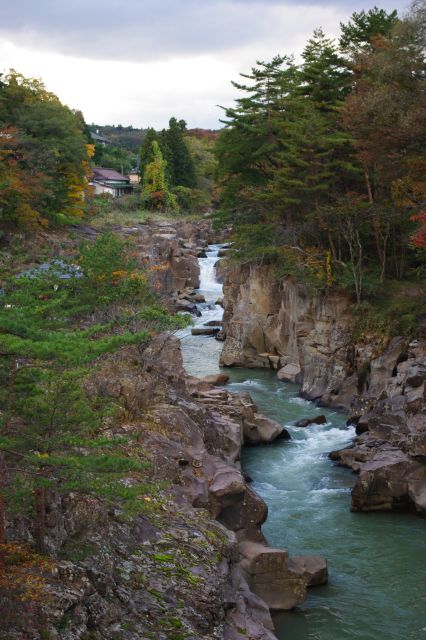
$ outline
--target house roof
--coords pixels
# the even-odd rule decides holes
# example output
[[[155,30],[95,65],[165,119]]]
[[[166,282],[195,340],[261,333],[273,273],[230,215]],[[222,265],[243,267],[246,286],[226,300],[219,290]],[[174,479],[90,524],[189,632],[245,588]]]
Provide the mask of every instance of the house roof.
[[[124,176],[119,173],[113,169],[100,167],[93,167],[93,180],[109,180],[123,182],[129,182],[129,176]]]

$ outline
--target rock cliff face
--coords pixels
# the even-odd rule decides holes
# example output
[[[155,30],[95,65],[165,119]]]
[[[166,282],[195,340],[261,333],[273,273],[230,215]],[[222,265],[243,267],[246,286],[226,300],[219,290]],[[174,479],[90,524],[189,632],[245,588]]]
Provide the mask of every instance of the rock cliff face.
[[[207,219],[194,222],[189,222],[178,220],[171,222],[152,222],[126,227],[113,227],[112,231],[131,240],[135,246],[135,256],[140,266],[146,268],[151,284],[161,298],[163,303],[172,310],[179,310],[196,313],[195,289],[199,286],[199,274],[198,257],[203,254],[205,248],[209,242],[220,240],[220,236],[217,232],[213,233],[211,221]],[[89,227],[76,227],[75,232],[78,244],[83,239],[93,240],[101,232]]]
[[[159,640],[236,640],[246,636],[255,640],[274,640],[270,609],[290,609],[305,598],[307,587],[327,581],[326,560],[314,557],[290,559],[286,551],[268,548],[260,527],[267,517],[266,503],[248,486],[239,463],[242,444],[259,445],[290,436],[279,424],[260,414],[248,395],[237,396],[214,384],[226,382],[226,378],[200,379],[185,375],[178,338],[163,334],[137,347],[128,347],[106,358],[94,372],[86,389],[91,396],[112,399],[118,410],[117,417],[103,428],[104,438],[121,438],[128,455],[149,465],[142,487],[131,473],[122,479],[123,485],[137,489],[136,504],[131,508],[80,493],[48,494],[43,517],[46,530],[45,545],[51,560],[40,563],[33,578],[23,566],[21,578],[37,585],[39,595],[29,602],[0,580],[0,608],[2,615],[0,637],[37,640],[134,640],[142,638]],[[140,262],[146,263],[165,300],[172,295],[177,306],[182,292],[189,296],[198,283],[197,254],[211,236],[210,224],[178,230],[168,225],[120,229],[121,234],[133,236],[138,248]],[[15,544],[33,543],[35,532],[32,520],[8,514],[7,538]]]
[[[426,395],[425,391],[426,369],[426,343],[416,340],[407,345],[403,360],[399,362],[394,356],[401,348],[400,339],[394,339],[383,356],[372,363],[373,386],[365,394],[363,400],[363,412],[353,418],[357,426],[357,437],[351,448],[329,454],[331,458],[341,464],[350,468],[359,475],[352,493],[352,510],[357,511],[390,510],[399,511],[414,509],[421,515],[426,516]],[[386,366],[380,377],[384,363],[392,352],[394,365],[391,376]]]
[[[258,413],[248,397],[233,396],[205,381],[184,375],[178,338],[163,334],[145,346],[126,348],[107,359],[102,368],[92,376],[89,392],[98,396],[113,398],[121,408],[120,421],[105,431],[105,437],[122,436],[132,441],[131,453],[149,464],[148,481],[163,484],[154,495],[149,487],[140,496],[141,507],[133,513],[91,497],[73,494],[62,497],[51,495],[46,505],[47,546],[52,562],[48,572],[44,572],[45,589],[49,594],[40,611],[41,627],[35,625],[30,635],[23,635],[28,626],[25,603],[18,603],[0,588],[0,602],[4,613],[4,629],[15,637],[44,638],[39,629],[55,638],[99,640],[149,638],[167,640],[174,629],[181,630],[182,637],[235,640],[243,635],[259,640],[273,640],[273,625],[268,608],[287,609],[302,601],[312,577],[304,568],[313,562],[306,558],[304,564],[290,566],[287,552],[267,547],[260,529],[268,513],[265,503],[245,482],[239,462],[245,422],[271,440],[280,435],[281,428]],[[9,540],[28,542],[33,538],[32,524],[24,519],[10,519],[8,529]],[[122,481],[129,487],[134,481],[130,475]]]
[[[343,295],[322,295],[313,293],[290,279],[277,281],[271,268],[246,266],[231,268],[222,263],[219,268],[225,283],[223,332],[226,337],[221,359],[224,366],[269,367],[277,369],[280,380],[300,383],[301,395],[320,404],[348,411],[358,425],[359,435],[352,448],[333,455],[333,459],[349,466],[360,475],[352,494],[354,510],[400,510],[412,508],[425,515],[426,412],[425,388],[426,368],[426,343],[422,341],[411,342],[405,337],[396,337],[386,342],[372,336],[357,342],[353,339],[351,307],[349,299]]]

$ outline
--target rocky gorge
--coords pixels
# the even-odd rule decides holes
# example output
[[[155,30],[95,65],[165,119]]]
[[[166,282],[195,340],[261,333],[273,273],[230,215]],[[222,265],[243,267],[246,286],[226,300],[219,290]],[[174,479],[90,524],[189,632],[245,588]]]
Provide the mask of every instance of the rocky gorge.
[[[217,239],[208,220],[199,222],[161,222],[116,229],[134,244],[137,261],[145,268],[153,287],[169,309],[192,313],[196,323],[208,332],[194,330],[196,374],[185,369],[189,349],[178,336],[164,334],[106,358],[89,382],[88,392],[94,397],[113,399],[120,408],[119,420],[105,431],[106,437],[129,439],[128,452],[148,465],[146,483],[132,512],[83,494],[49,495],[45,512],[46,544],[51,563],[43,570],[43,592],[48,594],[41,606],[42,626],[33,624],[25,602],[17,602],[13,594],[2,600],[4,638],[113,639],[154,638],[162,640],[210,638],[270,640],[276,637],[307,638],[292,629],[298,616],[282,623],[270,614],[302,607],[309,588],[327,583],[330,552],[319,535],[318,544],[298,553],[301,531],[282,528],[271,536],[280,509],[303,511],[302,527],[309,529],[315,503],[306,504],[274,489],[278,502],[268,499],[274,510],[271,525],[259,481],[251,485],[252,459],[261,461],[261,475],[268,478],[282,451],[299,451],[299,438],[282,424],[295,424],[296,433],[324,435],[324,452],[333,448],[328,442],[347,442],[354,429],[328,431],[331,424],[345,423],[344,410],[357,430],[354,442],[330,454],[332,460],[358,474],[351,498],[353,511],[414,511],[424,515],[425,457],[425,422],[424,389],[426,354],[422,338],[353,341],[351,304],[347,297],[317,295],[290,280],[276,281],[269,268],[230,267],[225,259],[216,264],[217,279],[224,281],[224,325],[210,309],[217,296],[212,290],[210,303],[200,291],[200,268],[212,242]],[[234,383],[247,372],[246,366],[274,377],[277,391],[258,404],[249,386]],[[295,389],[298,384],[301,397],[297,424],[284,417],[282,402],[271,412],[281,393]],[[32,522],[24,518],[9,520],[8,539],[30,544],[34,535]],[[306,471],[288,460],[277,467],[279,475],[289,474],[294,485],[304,486]],[[318,413],[311,401],[326,407],[320,419],[306,420],[300,412]],[[89,226],[78,231],[88,239],[97,235]],[[221,371],[212,366],[211,358],[218,359],[221,348]],[[131,474],[122,481],[128,486],[136,485]],[[321,461],[321,470],[333,463]]]
[[[291,609],[305,598],[307,588],[327,581],[327,562],[319,556],[289,558],[287,551],[269,547],[260,528],[267,516],[267,505],[250,487],[240,465],[242,444],[261,445],[290,436],[283,426],[259,412],[249,395],[234,395],[221,386],[227,376],[197,378],[184,372],[178,337],[164,333],[137,347],[127,347],[107,358],[91,377],[87,390],[93,397],[110,398],[120,407],[119,420],[105,429],[105,438],[126,437],[129,455],[145,461],[148,467],[146,491],[138,496],[140,507],[130,514],[113,504],[77,492],[61,496],[49,492],[45,507],[46,547],[50,559],[41,572],[43,600],[33,611],[12,592],[2,596],[2,638],[120,639],[145,638],[172,639],[223,638],[233,640],[243,636],[259,640],[274,639],[271,610]],[[171,308],[198,313],[195,303],[199,284],[198,258],[211,238],[210,223],[193,225],[162,224],[119,229],[120,234],[132,238],[140,264],[146,267],[155,289]],[[8,538],[20,544],[31,543],[34,536],[33,524],[29,519],[11,517],[8,521]],[[89,227],[80,231],[86,238],[97,235]],[[131,488],[136,480],[130,475],[122,481]]]
[[[346,295],[337,293],[326,295],[314,292],[290,278],[278,280],[271,268],[250,266],[232,267],[223,263],[219,268],[224,283],[224,346],[220,362],[226,366],[263,367],[275,369],[280,380],[299,383],[301,396],[321,405],[348,412],[349,422],[356,425],[357,437],[350,447],[330,453],[333,460],[352,469],[358,476],[352,495],[352,509],[361,511],[382,510],[414,510],[425,516],[426,466],[426,340],[420,330],[417,338],[398,336],[386,339],[377,335],[354,337],[354,322],[350,299]]]

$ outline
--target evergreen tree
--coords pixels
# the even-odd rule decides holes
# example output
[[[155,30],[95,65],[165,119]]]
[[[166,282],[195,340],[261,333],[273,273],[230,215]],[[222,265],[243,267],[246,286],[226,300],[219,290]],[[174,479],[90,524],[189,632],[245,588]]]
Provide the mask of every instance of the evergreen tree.
[[[223,182],[221,205],[221,215],[234,223],[240,236],[240,246],[245,255],[263,258],[280,255],[283,245],[296,245],[304,240],[318,244],[318,229],[306,239],[310,219],[318,208],[331,199],[343,181],[349,182],[354,170],[347,157],[350,149],[350,138],[337,126],[336,92],[328,90],[328,84],[323,81],[326,74],[321,65],[316,66],[318,55],[310,67],[318,69],[318,74],[312,73],[307,84],[307,75],[290,60],[278,57],[269,63],[259,63],[250,75],[243,75],[254,83],[250,85],[234,83],[235,87],[249,95],[236,100],[237,108],[225,110],[228,117],[218,143],[219,174]]]
[[[154,156],[153,153],[153,143],[154,141],[158,142],[158,136],[156,132],[153,128],[148,128],[145,135],[142,145],[140,149],[139,160],[139,172],[141,180],[143,182],[144,174],[145,170],[148,164],[153,161]]]
[[[301,92],[309,98],[318,110],[337,113],[337,108],[342,105],[343,101],[349,90],[349,74],[334,42],[326,37],[322,29],[317,29],[307,44],[302,55],[303,61],[301,69]]]
[[[375,6],[374,8],[368,11],[354,12],[351,17],[350,21],[346,24],[341,23],[341,36],[339,40],[340,47],[344,52],[352,57],[362,52],[366,53],[374,49],[380,37],[389,37],[395,27],[399,21],[397,11],[388,12]]]
[[[0,417],[0,550],[5,541],[4,520],[5,507],[23,512],[26,506],[35,510],[37,548],[43,552],[46,491],[50,488],[61,491],[79,490],[102,496],[126,498],[126,492],[119,480],[126,471],[140,469],[141,465],[121,454],[113,454],[114,441],[103,439],[100,427],[105,416],[113,416],[112,407],[98,398],[89,397],[85,384],[99,357],[122,346],[148,340],[152,331],[181,325],[181,319],[174,320],[158,306],[148,287],[146,276],[136,270],[134,260],[129,257],[127,245],[114,235],[104,235],[95,242],[82,247],[78,259],[81,270],[72,265],[52,263],[51,269],[31,272],[6,283],[0,304],[0,401],[4,409]],[[103,324],[96,323],[92,318],[103,318]],[[70,277],[65,281],[62,277],[65,269]]]
[[[283,115],[284,100],[292,93],[292,86],[297,72],[291,61],[281,57],[275,57],[270,63],[261,62],[248,74],[239,74],[244,78],[249,80],[251,84],[232,83],[234,87],[245,94],[242,98],[237,98],[235,107],[225,109],[226,120],[222,120],[225,126],[219,137],[216,149],[219,165],[218,173],[222,189],[221,202],[221,212],[231,220],[235,215],[241,216],[248,222],[255,222],[264,211],[263,195],[267,193],[276,168],[276,155],[280,149],[279,120]]]
[[[166,130],[161,138],[162,151],[170,169],[170,182],[171,186],[182,186],[192,188],[196,188],[196,179],[194,163],[188,147],[186,143],[184,135],[186,128],[186,123],[182,120],[177,121],[174,117],[169,120],[169,128]]]

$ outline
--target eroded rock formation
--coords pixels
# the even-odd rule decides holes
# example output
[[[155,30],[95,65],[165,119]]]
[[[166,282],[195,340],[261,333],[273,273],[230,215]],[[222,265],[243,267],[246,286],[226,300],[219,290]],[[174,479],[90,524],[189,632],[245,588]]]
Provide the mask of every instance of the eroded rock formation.
[[[269,548],[260,528],[267,516],[267,505],[248,485],[240,467],[241,444],[266,444],[289,434],[277,423],[260,414],[249,395],[235,396],[219,385],[226,383],[226,375],[197,379],[184,374],[178,338],[164,334],[143,345],[125,348],[107,357],[93,375],[86,390],[95,397],[112,399],[118,408],[117,418],[104,429],[105,438],[121,437],[129,455],[149,464],[146,486],[139,487],[131,473],[123,479],[123,486],[138,488],[137,505],[129,511],[121,505],[80,493],[48,494],[44,517],[46,528],[45,544],[52,561],[42,577],[49,596],[40,606],[42,625],[29,623],[26,605],[4,590],[0,594],[3,629],[17,638],[27,637],[36,640],[47,637],[75,640],[88,637],[98,640],[169,639],[173,631],[191,639],[234,640],[243,636],[258,640],[274,640],[270,608],[291,608],[301,601],[311,581],[305,567],[315,561],[308,558],[291,567],[287,552]],[[119,232],[135,237],[141,263],[147,266],[150,277],[166,301],[172,296],[174,309],[198,301],[194,289],[198,284],[197,258],[211,233],[209,224],[186,230],[191,239],[182,241],[182,232],[169,225],[139,225]],[[8,518],[8,539],[25,543],[34,540],[34,525],[29,518]]]
[[[223,332],[225,339],[221,360],[225,366],[271,367],[276,370],[281,380],[300,384],[301,395],[324,406],[332,406],[348,412],[356,423],[358,436],[351,448],[331,454],[333,459],[353,469],[359,476],[352,494],[352,509],[357,510],[399,510],[414,509],[425,515],[426,485],[426,402],[425,389],[426,367],[426,340],[412,341],[404,335],[387,340],[373,335],[354,339],[351,303],[347,296],[335,293],[326,295],[316,294],[291,279],[278,280],[271,268],[242,266],[232,268],[221,262],[220,271],[225,279],[224,314]]]

